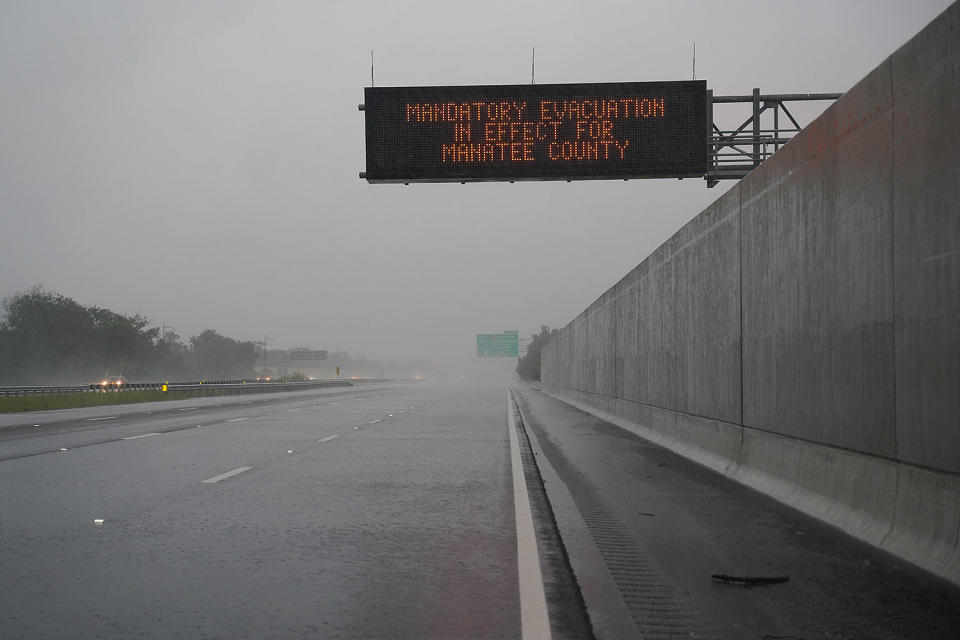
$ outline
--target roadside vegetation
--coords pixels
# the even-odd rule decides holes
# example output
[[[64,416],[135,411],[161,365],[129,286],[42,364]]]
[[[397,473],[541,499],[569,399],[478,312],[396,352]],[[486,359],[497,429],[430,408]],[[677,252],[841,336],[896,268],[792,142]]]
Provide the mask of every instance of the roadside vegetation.
[[[111,389],[72,393],[18,396],[0,396],[0,413],[8,413],[91,407],[186,399],[190,398],[231,395],[246,393],[266,393],[284,390],[283,382],[305,382],[311,380],[301,373],[272,380],[276,383],[275,388],[261,386],[254,391],[237,387],[231,388],[221,388],[214,385],[206,385],[202,388],[159,390],[117,390]]]
[[[184,399],[194,397],[202,397],[224,395],[234,395],[235,391],[212,388],[208,389],[174,390],[165,392],[157,390],[109,391],[100,392],[96,391],[53,395],[12,396],[0,397],[0,413],[6,413],[78,408],[96,406],[104,406]]]
[[[0,397],[0,413],[4,413],[51,410],[136,403],[171,399],[175,399],[172,394],[159,391],[148,391],[103,392],[89,392],[55,395],[16,396]],[[177,394],[176,399],[186,397]]]
[[[539,382],[541,378],[541,351],[544,343],[559,332],[555,329],[551,330],[548,326],[543,325],[539,334],[534,334],[531,342],[524,357],[520,358],[515,371],[522,380]]]
[[[99,381],[106,376],[123,376],[130,380],[190,380],[240,378],[253,378],[257,354],[256,343],[235,340],[208,329],[184,342],[174,331],[151,327],[149,320],[139,315],[124,315],[108,309],[82,305],[71,299],[38,286],[3,300],[0,304],[0,385],[59,384],[74,384]]]

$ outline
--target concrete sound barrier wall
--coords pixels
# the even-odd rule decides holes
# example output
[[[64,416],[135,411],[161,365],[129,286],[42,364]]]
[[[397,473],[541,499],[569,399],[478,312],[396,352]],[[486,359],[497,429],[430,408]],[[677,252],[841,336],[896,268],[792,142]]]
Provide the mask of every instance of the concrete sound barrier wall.
[[[543,347],[541,388],[960,584],[960,152],[960,4],[955,3],[908,43],[883,62],[780,151],[718,199],[585,310]]]

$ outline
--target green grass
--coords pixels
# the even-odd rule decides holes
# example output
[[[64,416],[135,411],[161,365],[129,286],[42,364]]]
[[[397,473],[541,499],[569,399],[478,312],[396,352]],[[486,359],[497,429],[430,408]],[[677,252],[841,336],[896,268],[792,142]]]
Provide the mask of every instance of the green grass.
[[[201,391],[188,391],[168,392],[145,390],[141,391],[105,392],[91,392],[57,395],[43,395],[8,397],[0,397],[0,413],[24,412],[96,406],[104,406],[180,399],[200,396]],[[221,395],[215,390],[207,391],[203,390],[202,395]]]

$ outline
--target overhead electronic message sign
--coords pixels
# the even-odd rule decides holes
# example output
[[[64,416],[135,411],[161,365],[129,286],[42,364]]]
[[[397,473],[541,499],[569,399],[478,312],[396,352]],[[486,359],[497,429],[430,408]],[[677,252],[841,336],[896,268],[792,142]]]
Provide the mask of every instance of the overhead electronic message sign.
[[[361,175],[370,182],[440,182],[649,178],[656,177],[702,177],[707,171],[706,81],[699,81],[629,83],[366,88],[364,109],[366,122],[366,173]]]

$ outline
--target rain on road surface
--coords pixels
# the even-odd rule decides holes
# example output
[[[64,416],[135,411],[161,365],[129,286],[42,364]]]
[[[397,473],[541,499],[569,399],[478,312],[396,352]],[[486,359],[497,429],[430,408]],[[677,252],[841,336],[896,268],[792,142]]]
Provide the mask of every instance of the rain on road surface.
[[[520,622],[513,495],[504,388],[455,391],[410,384],[290,395],[191,400],[169,403],[4,416],[0,435],[0,638],[123,637],[205,638],[328,637],[520,637]]]
[[[822,638],[955,638],[960,622],[959,588],[627,432],[537,391],[515,387],[511,405],[506,389],[393,384],[299,393],[220,398],[0,416],[0,638],[541,638],[548,629],[554,638]],[[711,581],[713,574],[790,577],[785,583],[747,589]]]

